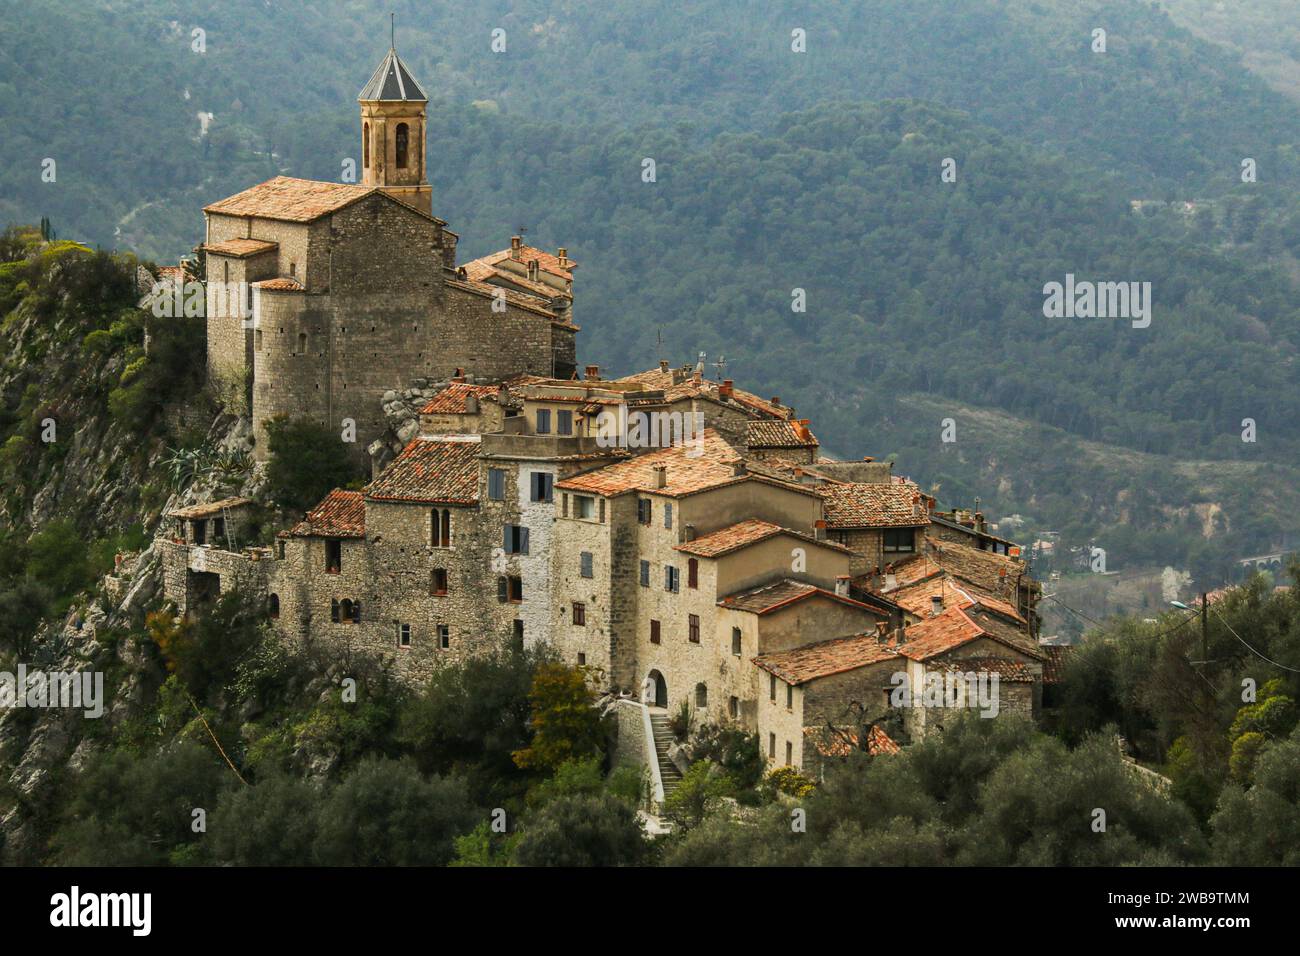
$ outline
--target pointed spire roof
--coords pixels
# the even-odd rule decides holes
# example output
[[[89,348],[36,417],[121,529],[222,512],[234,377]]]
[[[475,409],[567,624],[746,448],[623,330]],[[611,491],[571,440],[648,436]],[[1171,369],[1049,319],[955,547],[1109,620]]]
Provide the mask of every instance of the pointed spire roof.
[[[428,98],[405,64],[397,55],[394,48],[390,48],[384,59],[358,96],[358,101],[396,101],[427,102]]]

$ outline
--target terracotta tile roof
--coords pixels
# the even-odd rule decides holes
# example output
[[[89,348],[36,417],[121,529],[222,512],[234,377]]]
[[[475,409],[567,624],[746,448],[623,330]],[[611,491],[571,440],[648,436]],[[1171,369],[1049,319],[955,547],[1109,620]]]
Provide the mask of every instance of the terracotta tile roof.
[[[310,222],[335,211],[373,192],[380,192],[374,187],[360,185],[315,181],[278,176],[267,181],[205,207],[204,212],[235,216],[247,216],[294,222]]]
[[[700,396],[704,396],[720,401],[727,401],[719,396],[719,382],[702,379],[696,383],[690,374],[681,382],[674,384],[674,371],[657,368],[626,376],[615,381],[637,383],[648,389],[662,390],[668,400]],[[789,418],[791,409],[776,405],[749,392],[733,387],[731,399],[750,410],[768,418],[784,420]]]
[[[1016,630],[1014,626],[977,606],[967,608],[955,607],[906,628],[904,643],[898,646],[899,653],[913,660],[925,661],[939,656],[980,638],[988,638],[1035,659],[1041,659],[1042,653],[1029,643],[1027,636]]]
[[[193,505],[168,512],[169,516],[184,519],[201,518],[219,514],[224,510],[253,504],[252,499],[245,497],[229,497],[215,501]]]
[[[869,729],[867,735],[867,751],[872,755],[889,755],[901,753],[901,747],[881,728],[873,723]]]
[[[806,745],[813,746],[820,755],[827,757],[846,757],[861,748],[859,736],[854,732],[843,728],[829,727],[807,727],[803,728]],[[866,751],[872,756],[896,754],[902,751],[900,747],[883,729],[873,723],[868,729],[866,736]]]
[[[1039,678],[1033,667],[1023,662],[999,657],[961,657],[931,664],[938,669],[957,674],[963,674],[973,672],[983,672],[989,674],[997,674],[1000,682],[1015,683],[1032,683]]]
[[[867,611],[878,618],[884,616],[881,611],[869,605],[808,583],[789,579],[782,580],[746,589],[727,596],[718,601],[718,605],[729,609],[740,610],[761,615],[775,611],[811,597],[820,596]]]
[[[1024,619],[1011,604],[1000,599],[991,593],[944,571],[939,570],[926,577],[897,587],[888,592],[889,599],[921,618],[932,614],[932,597],[942,597],[944,609],[954,606],[968,606],[978,603],[1022,623]]]
[[[817,487],[825,500],[824,516],[830,529],[917,527],[929,524],[928,515],[920,500],[919,489],[912,483],[889,483],[829,482]]]
[[[469,395],[475,395],[481,399],[494,398],[500,393],[500,385],[479,385],[464,383],[452,383],[439,392],[420,409],[421,414],[450,413],[467,414],[466,400]]]
[[[818,642],[794,649],[758,656],[752,660],[755,665],[788,683],[798,685],[821,678],[857,669],[864,666],[894,659],[901,659],[898,649],[884,643],[874,634],[864,634]]]
[[[567,266],[561,266],[557,256],[536,247],[522,245],[520,251],[518,262],[526,269],[528,261],[537,260],[539,270],[567,279],[572,279],[572,271],[577,268],[577,263],[570,259]],[[479,261],[493,266],[511,258],[511,249],[508,248],[482,257]]]
[[[503,293],[505,302],[538,313],[554,320],[558,314],[547,307],[545,303],[536,296],[525,294],[483,281],[477,281],[466,278],[456,279],[447,278],[445,286],[477,295],[484,298],[493,298],[499,293]]]
[[[1005,600],[1014,600],[1017,576],[1025,570],[1025,563],[1020,559],[974,548],[953,542],[939,540],[926,536],[925,550],[912,558],[895,564],[894,571],[898,587],[943,569]]]
[[[328,494],[315,508],[307,513],[304,520],[293,527],[288,534],[298,537],[365,537],[365,510],[362,492],[336,489]]]
[[[765,419],[747,422],[747,446],[753,448],[800,448],[819,447],[819,442],[806,426],[797,421]]]
[[[739,454],[712,429],[706,429],[699,443],[674,446],[653,451],[557,482],[555,487],[566,490],[611,496],[638,490],[673,497],[682,496],[754,478],[747,473],[736,474],[736,463],[742,460]],[[665,486],[656,488],[656,466],[665,465]]]
[[[467,437],[454,438],[414,438],[382,474],[363,489],[366,499],[456,504],[475,504],[478,500],[478,458],[480,442]]]
[[[243,258],[278,249],[278,243],[269,241],[247,238],[237,238],[214,243],[207,243],[203,247],[208,253],[238,258]]]
[[[466,263],[462,266],[468,279],[475,281],[490,283],[490,279],[497,278],[519,286],[530,294],[548,301],[553,297],[561,296],[572,300],[572,294],[566,290],[552,286],[544,282],[530,279],[526,276],[493,265],[486,259],[476,259]]]
[[[846,553],[853,553],[838,543],[817,540],[812,536],[760,519],[747,519],[690,541],[673,546],[675,550],[703,557],[715,558],[765,540],[779,534],[787,534],[819,546],[823,546]]]
[[[284,277],[278,277],[252,283],[254,287],[264,291],[280,291],[295,292],[304,291],[304,286],[294,278]]]
[[[1042,679],[1044,684],[1059,684],[1063,679],[1066,662],[1073,649],[1071,645],[1040,645],[1040,650],[1044,655]]]

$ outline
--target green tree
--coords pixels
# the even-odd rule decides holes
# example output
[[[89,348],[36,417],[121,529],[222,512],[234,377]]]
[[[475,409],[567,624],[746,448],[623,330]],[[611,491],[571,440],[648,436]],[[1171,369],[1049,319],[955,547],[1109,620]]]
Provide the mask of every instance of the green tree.
[[[602,720],[594,707],[594,697],[587,683],[585,669],[572,667],[556,662],[546,662],[537,667],[529,693],[531,712],[530,720],[533,736],[528,746],[515,752],[514,761],[521,768],[551,772],[567,761],[600,754],[606,735]]]
[[[266,467],[267,493],[276,504],[291,511],[303,512],[316,504],[335,488],[345,487],[364,477],[355,459],[334,429],[307,420],[280,417],[267,422],[268,460]]]
[[[635,811],[625,802],[609,795],[569,794],[553,800],[527,821],[515,850],[515,863],[524,866],[592,867],[638,864],[646,851],[643,833]]]

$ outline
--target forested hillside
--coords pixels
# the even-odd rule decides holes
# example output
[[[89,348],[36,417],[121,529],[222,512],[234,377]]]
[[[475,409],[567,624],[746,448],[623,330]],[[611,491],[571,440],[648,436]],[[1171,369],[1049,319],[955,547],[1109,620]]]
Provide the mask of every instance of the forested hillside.
[[[163,0],[67,5],[40,0],[10,11],[0,24],[0,222],[52,218],[61,238],[78,238],[170,259],[200,239],[201,205],[279,173],[334,180],[358,150],[354,97],[388,43],[387,7],[397,12],[396,44],[430,94],[429,149],[435,208],[461,235],[467,257],[500,247],[521,224],[535,245],[566,245],[576,260],[583,358],[623,373],[661,356],[675,362],[726,355],[728,375],[799,406],[834,454],[898,454],[898,468],[966,505],[976,493],[1039,524],[1095,534],[1126,527],[1129,452],[1202,463],[1200,474],[1156,467],[1142,473],[1143,489],[1160,502],[1115,560],[1189,562],[1215,575],[1238,549],[1273,546],[1300,522],[1243,492],[1221,497],[1223,463],[1283,468],[1300,452],[1295,371],[1300,265],[1300,105],[1272,90],[1230,51],[1181,28],[1155,4],[1096,0],[892,0],[761,6],[735,2],[691,4],[670,14],[636,2],[510,2],[493,9],[407,2],[230,3],[211,10]],[[1137,330],[1121,319],[1044,319],[1042,287],[1065,277],[1152,283],[1152,326]],[[1053,451],[1003,444],[1004,429],[967,433],[962,415],[980,409],[1011,417]],[[1223,509],[1218,566],[1201,556],[1205,527],[1185,517],[1206,501]],[[941,419],[957,421],[957,443],[940,443]],[[1259,442],[1241,442],[1242,419],[1257,421]],[[1254,159],[1259,182],[1241,182],[1242,159]],[[41,181],[43,159],[57,161],[57,181]],[[1081,452],[1081,441],[1113,450],[1099,459]],[[794,289],[805,290],[807,312],[790,310]],[[491,52],[492,30],[505,30],[505,52]],[[806,31],[806,53],[791,51],[794,30]],[[1106,30],[1106,52],[1092,50],[1094,28]],[[656,182],[641,181],[644,159],[655,160]],[[940,180],[943,159],[953,159],[956,182]]]

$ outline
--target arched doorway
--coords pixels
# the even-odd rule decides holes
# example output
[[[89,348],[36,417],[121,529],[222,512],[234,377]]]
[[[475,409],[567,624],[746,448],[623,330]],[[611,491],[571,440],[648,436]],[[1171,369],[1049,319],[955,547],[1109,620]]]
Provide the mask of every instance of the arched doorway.
[[[654,669],[649,672],[643,685],[643,702],[648,705],[660,708],[667,708],[668,699],[666,682],[660,671]]]

